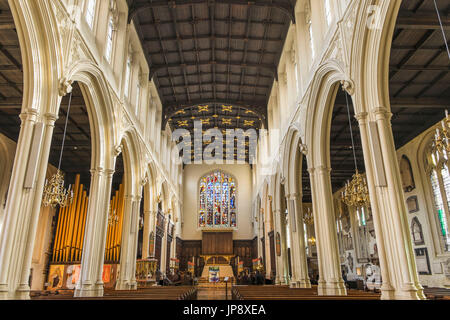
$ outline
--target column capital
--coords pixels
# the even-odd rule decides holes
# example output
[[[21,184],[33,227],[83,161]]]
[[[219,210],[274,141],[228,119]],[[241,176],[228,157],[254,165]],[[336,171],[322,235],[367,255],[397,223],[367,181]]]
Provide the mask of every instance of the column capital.
[[[273,209],[273,213],[276,214],[274,215],[281,214],[282,210],[278,209],[274,210]]]
[[[58,117],[56,114],[52,113],[45,113],[43,117],[46,125],[54,126],[55,121],[59,118]]]
[[[102,172],[104,172],[110,177],[112,177],[115,172],[115,170],[113,169],[106,169]]]
[[[100,167],[96,167],[98,168],[91,168],[90,171],[91,175],[95,175],[96,174],[100,175],[104,173],[105,172],[104,168]]]
[[[326,166],[323,165],[315,167],[315,171],[316,169],[318,173],[323,173],[327,172],[330,173],[332,169]]]
[[[377,121],[378,120],[389,120],[390,122],[392,115],[392,113],[388,111],[389,110],[385,107],[378,107],[372,109],[372,112],[375,116]]]
[[[367,120],[368,114],[368,112],[360,112],[356,114],[355,113],[355,117],[361,125],[361,123],[366,123],[368,119]]]
[[[36,109],[26,109],[26,110],[20,113],[19,116],[22,122],[29,120],[27,121],[34,121],[34,123],[37,119],[38,113]]]
[[[286,194],[286,199],[291,200],[296,200],[300,199],[300,198],[302,194],[300,193],[292,193],[287,195]]]

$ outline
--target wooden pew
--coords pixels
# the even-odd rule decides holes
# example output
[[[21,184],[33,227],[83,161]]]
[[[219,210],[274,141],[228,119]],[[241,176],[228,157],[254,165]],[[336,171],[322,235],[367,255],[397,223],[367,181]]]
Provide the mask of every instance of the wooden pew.
[[[232,298],[236,300],[379,300],[381,295],[377,294],[355,290],[348,290],[348,296],[320,296],[318,295],[316,286],[307,289],[295,288],[289,288],[286,286],[234,286],[232,289]]]
[[[105,289],[103,297],[73,297],[73,289],[71,292],[67,291],[42,292],[39,296],[35,291],[31,298],[34,300],[127,300],[125,299],[132,300],[193,300],[197,298],[197,288],[193,287],[185,287],[179,286],[177,287],[154,287],[136,290],[119,290]]]

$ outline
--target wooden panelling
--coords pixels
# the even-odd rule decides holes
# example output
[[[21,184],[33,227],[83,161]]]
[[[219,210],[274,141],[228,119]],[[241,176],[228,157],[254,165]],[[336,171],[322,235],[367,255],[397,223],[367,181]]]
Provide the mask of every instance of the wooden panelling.
[[[206,255],[223,254],[233,254],[233,245],[232,232],[203,232],[202,249],[202,254]]]

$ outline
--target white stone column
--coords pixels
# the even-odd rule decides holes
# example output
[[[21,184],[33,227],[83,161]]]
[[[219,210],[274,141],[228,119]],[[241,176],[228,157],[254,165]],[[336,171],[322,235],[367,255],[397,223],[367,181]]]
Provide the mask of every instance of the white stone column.
[[[136,285],[135,272],[136,264],[137,242],[139,222],[139,210],[141,196],[135,196],[129,195],[125,196],[124,219],[121,242],[120,265],[119,277],[116,284],[116,290],[133,290],[137,288]]]
[[[290,229],[291,241],[291,249],[292,275],[291,287],[306,288],[310,288],[311,286],[310,280],[308,275],[308,271],[305,246],[303,225],[300,222],[303,216],[300,198],[299,194],[291,194],[287,196],[288,200],[288,205],[289,219],[291,227]]]
[[[150,210],[145,210],[144,213],[144,220],[143,233],[142,254],[142,258],[145,259],[149,257],[149,254],[150,250],[149,245],[151,229],[151,214],[152,214]]]
[[[281,236],[282,232],[281,227],[282,226],[281,221],[281,210],[277,209],[275,209],[274,211],[273,209],[274,219],[274,231],[275,251],[276,273],[276,275],[275,284],[279,285],[285,283],[285,266],[283,260],[284,251],[281,248]],[[276,251],[277,249],[277,233],[281,234],[280,235],[280,248],[281,254],[282,255],[278,256]]]
[[[169,223],[167,215],[163,212],[164,218],[164,230],[163,228],[164,233],[162,238],[161,241],[161,254],[160,271],[163,273],[168,273],[169,270],[166,270],[166,262],[167,256],[166,258],[167,248],[167,231],[168,223]]]
[[[109,169],[97,168],[91,170],[91,174],[90,193],[89,197],[83,246],[80,277],[74,293],[74,297],[82,297],[103,296],[103,282],[102,278],[104,259],[108,222],[108,216],[110,201],[112,182],[114,170]]]
[[[319,295],[346,295],[346,289],[341,273],[337,235],[334,218],[335,217],[331,186],[330,169],[322,166],[310,171],[311,176],[315,176],[311,180],[311,186],[313,194],[315,230],[319,264]]]
[[[5,208],[0,241],[0,299],[29,299],[29,291],[28,278],[29,274],[38,218],[41,204],[49,153],[56,116],[52,114],[45,114],[43,124],[39,124],[38,113],[34,110],[30,110],[21,114],[21,127],[9,187],[8,197]],[[43,134],[35,154],[32,154],[33,138],[41,134]],[[35,165],[35,172],[31,169]]]
[[[312,199],[313,213],[315,223],[314,224],[314,230],[316,241],[316,248],[318,264],[319,273],[318,288],[318,295],[326,295],[326,283],[325,278],[324,265],[323,261],[321,257],[324,256],[323,248],[320,244],[321,240],[320,241],[318,231],[319,227],[317,226],[322,222],[316,220],[318,215],[314,212],[320,208],[318,204],[320,197],[316,192],[315,181],[316,181],[315,174],[315,168],[307,168],[310,176],[310,183]]]
[[[369,124],[366,114],[360,114],[356,117],[359,120],[366,167],[367,177],[379,253],[383,284],[382,289],[382,299],[425,299],[422,287],[419,282],[414,253],[408,224],[406,207],[402,188],[401,179],[390,120],[391,114],[384,108],[374,108],[369,116],[375,120]]]

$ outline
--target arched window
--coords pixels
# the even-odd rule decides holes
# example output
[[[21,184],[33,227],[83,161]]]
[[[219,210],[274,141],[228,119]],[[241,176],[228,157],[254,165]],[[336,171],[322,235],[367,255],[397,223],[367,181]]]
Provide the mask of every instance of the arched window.
[[[326,19],[328,26],[330,26],[333,18],[332,15],[331,9],[331,5],[330,0],[324,0],[325,13]]]
[[[201,178],[199,185],[199,227],[212,227],[216,228],[233,227],[237,227],[236,182],[234,178],[228,174],[218,171],[216,171]]]
[[[130,55],[127,59],[126,66],[125,76],[124,93],[125,97],[128,97],[129,93],[129,88],[131,73],[131,58]]]
[[[428,152],[427,163],[427,167],[432,190],[437,223],[443,248],[446,252],[450,251],[449,219],[450,205],[450,174],[448,166],[448,159],[446,155],[434,151],[431,147]]]
[[[85,19],[90,28],[92,29],[93,27],[95,12],[96,4],[96,0],[88,0],[87,2]]]
[[[305,10],[306,14],[306,25],[308,32],[310,45],[311,53],[311,59],[314,60],[315,56],[314,38],[312,24],[312,18],[311,5],[309,0],[306,4]]]
[[[108,62],[111,62],[112,54],[114,31],[114,22],[112,14],[109,18],[108,22],[107,33],[106,41],[105,56]]]

